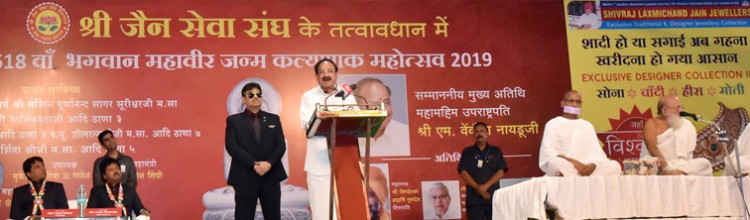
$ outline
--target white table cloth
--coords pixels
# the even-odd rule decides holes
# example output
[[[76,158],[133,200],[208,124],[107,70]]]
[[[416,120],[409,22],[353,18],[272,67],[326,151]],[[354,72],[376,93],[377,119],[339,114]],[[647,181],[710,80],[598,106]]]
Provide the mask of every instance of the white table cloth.
[[[567,219],[633,218],[634,217],[665,217],[676,216],[699,217],[721,216],[726,217],[743,217],[743,208],[737,184],[734,178],[726,176],[717,177],[683,176],[599,176],[597,177],[544,177],[534,178],[496,191],[493,196],[493,219],[500,220],[536,218],[534,219],[547,219],[545,212],[545,204],[552,209],[556,209],[560,217]],[[749,188],[750,178],[744,177],[743,183],[746,193]]]

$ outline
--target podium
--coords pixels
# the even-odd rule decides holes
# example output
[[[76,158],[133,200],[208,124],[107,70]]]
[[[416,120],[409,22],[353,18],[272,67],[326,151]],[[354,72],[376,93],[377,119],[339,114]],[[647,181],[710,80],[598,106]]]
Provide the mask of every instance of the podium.
[[[333,219],[333,215],[338,214],[339,219],[369,219],[369,210],[367,196],[367,190],[369,186],[369,167],[370,139],[378,130],[387,114],[383,102],[378,105],[373,104],[357,105],[326,105],[316,104],[316,109],[308,124],[307,137],[318,136],[326,136],[328,143],[328,151],[331,169],[329,212],[329,219]],[[364,177],[360,168],[360,152],[358,146],[358,137],[366,136],[365,153]],[[338,208],[338,213],[333,213],[334,203]]]

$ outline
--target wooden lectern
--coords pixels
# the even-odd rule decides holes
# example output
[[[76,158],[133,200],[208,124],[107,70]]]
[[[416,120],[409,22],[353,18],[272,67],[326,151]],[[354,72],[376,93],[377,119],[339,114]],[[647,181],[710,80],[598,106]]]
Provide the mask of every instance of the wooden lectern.
[[[367,190],[369,186],[369,167],[370,139],[378,130],[383,120],[388,115],[383,103],[378,105],[367,104],[363,105],[325,105],[317,104],[315,112],[310,120],[307,132],[307,137],[318,136],[326,136],[328,141],[328,151],[331,168],[331,184],[329,208],[330,220],[334,215],[338,214],[338,219],[369,219],[367,196]],[[360,168],[360,158],[358,144],[358,137],[366,136],[364,177]],[[338,213],[333,213],[332,209],[334,204],[338,207]],[[378,109],[376,110],[359,110],[361,109]]]

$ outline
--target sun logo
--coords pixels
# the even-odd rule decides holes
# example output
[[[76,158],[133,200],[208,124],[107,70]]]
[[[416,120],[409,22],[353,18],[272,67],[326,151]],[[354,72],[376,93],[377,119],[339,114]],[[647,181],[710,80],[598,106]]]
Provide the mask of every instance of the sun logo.
[[[640,111],[637,106],[634,105],[628,114],[625,109],[619,109],[619,118],[610,118],[609,121],[612,130],[600,132],[597,132],[597,137],[604,145],[603,149],[606,155],[611,159],[622,162],[626,159],[636,159],[640,158],[641,151],[645,149],[645,143],[643,143],[642,131],[645,121],[653,117],[652,110],[649,109],[644,112]]]
[[[70,28],[70,19],[66,11],[59,5],[47,2],[38,5],[32,9],[27,18],[26,22],[28,31],[32,38],[33,38],[38,42],[45,44],[53,44],[58,42],[66,36]]]

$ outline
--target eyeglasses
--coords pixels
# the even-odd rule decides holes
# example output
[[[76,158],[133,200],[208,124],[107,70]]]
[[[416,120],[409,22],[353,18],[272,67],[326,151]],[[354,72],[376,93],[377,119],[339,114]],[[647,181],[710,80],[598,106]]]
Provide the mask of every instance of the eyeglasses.
[[[584,102],[581,100],[569,99],[565,99],[563,100],[567,103],[572,103],[581,104]]]
[[[249,93],[245,96],[247,96],[247,98],[251,99],[255,97],[257,95],[258,98],[262,98],[262,93]]]

